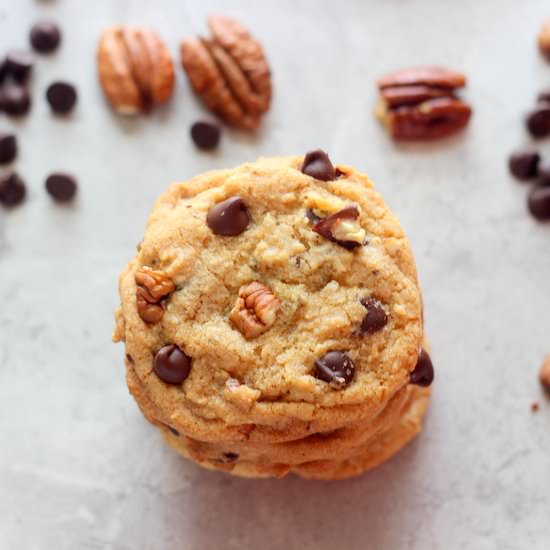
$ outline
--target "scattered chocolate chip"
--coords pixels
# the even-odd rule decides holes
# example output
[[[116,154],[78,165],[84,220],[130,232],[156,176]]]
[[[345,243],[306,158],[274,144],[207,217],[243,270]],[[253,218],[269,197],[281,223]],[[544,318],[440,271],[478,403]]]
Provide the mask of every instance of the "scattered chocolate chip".
[[[380,302],[372,297],[365,297],[360,300],[361,304],[367,309],[367,313],[362,321],[360,329],[360,334],[371,334],[380,330],[386,326],[388,319],[388,317]]]
[[[182,383],[189,375],[191,367],[191,358],[186,355],[176,344],[171,344],[165,346],[158,351],[154,359],[153,369],[159,378],[166,383],[177,385]]]
[[[226,236],[235,236],[241,234],[248,226],[250,219],[245,203],[239,196],[235,196],[215,205],[209,209],[207,216],[207,223],[211,230],[216,234]]]
[[[544,103],[539,103],[539,105],[532,111],[528,114],[526,121],[527,129],[534,138],[542,138],[550,135],[550,104]]]
[[[223,452],[221,461],[225,463],[229,463],[234,462],[239,459],[239,454],[232,452]]]
[[[546,186],[550,185],[550,160],[543,160],[538,164],[537,175],[537,180],[540,185]]]
[[[305,157],[301,168],[301,172],[316,179],[326,181],[334,180],[336,177],[336,172],[327,154],[323,151],[319,149],[307,153]]]
[[[321,219],[314,224],[312,228],[313,230],[327,239],[349,250],[364,245],[364,231],[358,226],[355,228],[350,227],[349,230],[342,230],[343,222],[354,222],[359,216],[359,211],[356,205],[351,205],[325,218]]]
[[[419,355],[417,363],[414,370],[410,376],[410,383],[423,387],[430,386],[434,378],[434,368],[429,354],[422,348]]]
[[[18,205],[24,200],[26,193],[26,187],[24,181],[14,172],[9,172],[0,176],[0,203],[6,206],[10,207]]]
[[[48,102],[55,113],[60,114],[66,114],[74,108],[77,100],[77,93],[75,87],[67,82],[59,81],[51,84],[47,89],[46,96]]]
[[[509,159],[509,168],[512,174],[517,178],[521,180],[527,180],[537,176],[537,168],[541,157],[537,151],[530,149],[525,150],[517,151],[512,154]]]
[[[216,148],[219,142],[221,133],[219,125],[206,121],[198,121],[192,125],[190,132],[193,140],[197,147],[204,150],[211,150]]]
[[[316,223],[322,219],[314,213],[313,209],[309,208],[307,208],[306,211],[306,216],[310,222],[315,223]]]
[[[16,50],[11,50],[6,57],[6,67],[7,73],[11,75],[18,83],[25,83],[30,75],[33,64],[33,60],[32,56],[29,52]]]
[[[2,92],[2,106],[4,111],[11,116],[19,116],[24,115],[29,111],[31,104],[31,99],[28,90],[22,86],[12,85],[7,85]]]
[[[544,360],[539,372],[539,380],[541,385],[550,398],[550,354]]]
[[[179,431],[167,424],[165,424],[166,428],[175,436],[179,437],[180,434]]]
[[[534,413],[538,412],[540,406],[538,402],[533,402],[531,405],[531,411]]]
[[[64,202],[71,200],[74,196],[77,190],[77,183],[75,177],[69,174],[59,172],[50,174],[48,177],[45,184],[47,192],[57,201]]]
[[[42,53],[49,53],[53,51],[58,47],[61,40],[61,34],[58,26],[51,21],[44,20],[38,22],[31,28],[30,35],[30,43],[35,50]]]
[[[548,186],[535,185],[531,189],[528,196],[528,207],[531,214],[539,221],[546,221],[550,220],[550,187]]]
[[[330,383],[338,387],[342,387],[350,383],[354,377],[355,365],[350,357],[341,351],[331,351],[315,361],[315,365],[314,376],[319,379]]]
[[[9,134],[0,133],[0,164],[6,164],[12,162],[15,158],[17,154],[17,143],[15,135]]]

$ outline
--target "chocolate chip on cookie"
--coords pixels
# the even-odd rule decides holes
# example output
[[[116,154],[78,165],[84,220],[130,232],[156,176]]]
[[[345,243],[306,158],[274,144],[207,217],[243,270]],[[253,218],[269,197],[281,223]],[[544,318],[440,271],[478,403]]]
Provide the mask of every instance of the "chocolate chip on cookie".
[[[242,198],[237,195],[226,200],[211,207],[207,215],[207,223],[211,230],[216,234],[226,236],[235,236],[240,234],[245,231],[249,223],[250,219],[247,208]]]
[[[360,331],[361,334],[371,334],[380,330],[386,326],[388,319],[388,317],[380,302],[372,297],[365,297],[360,300],[361,304],[367,309],[367,314],[363,319],[361,324]]]
[[[434,370],[430,355],[423,349],[421,349],[416,366],[410,377],[410,383],[423,387],[430,386],[434,378]]]
[[[355,369],[355,365],[350,357],[341,351],[331,351],[315,361],[315,368],[314,373],[315,377],[340,388],[348,384],[353,380]]]
[[[336,171],[330,160],[328,154],[319,149],[307,153],[304,159],[301,169],[302,173],[310,176],[316,179],[324,181],[330,181],[336,179]]]
[[[154,363],[153,368],[158,377],[165,383],[176,385],[181,384],[188,376],[190,372],[192,359],[185,354],[176,344],[171,344],[165,346],[158,351],[154,359]]]
[[[329,240],[349,250],[360,246],[365,243],[365,232],[358,223],[359,211],[357,205],[351,205],[331,215],[316,222],[313,226],[313,230]]]

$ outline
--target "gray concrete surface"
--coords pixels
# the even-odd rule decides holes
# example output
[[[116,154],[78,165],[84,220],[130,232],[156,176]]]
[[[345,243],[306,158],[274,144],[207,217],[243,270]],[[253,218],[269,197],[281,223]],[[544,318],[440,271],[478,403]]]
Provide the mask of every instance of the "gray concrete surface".
[[[508,152],[528,141],[520,119],[539,89],[550,84],[550,66],[540,58],[533,43],[540,23],[550,10],[544,1],[483,0],[292,1],[134,0],[54,1],[0,0],[1,48],[26,46],[29,26],[41,16],[51,16],[63,26],[64,44],[56,55],[38,58],[33,83],[35,103],[31,115],[19,123],[0,116],[0,131],[13,130],[19,135],[21,153],[15,166],[30,186],[29,201],[13,211],[0,211],[0,547],[4,550],[332,549],[423,550],[550,549],[550,404],[543,399],[536,378],[538,364],[550,348],[550,227],[535,223],[525,211],[526,187],[511,180],[505,166]],[[428,332],[438,373],[424,434],[388,464],[360,479],[329,483],[298,480],[245,481],[202,470],[172,454],[141,417],[124,384],[121,347],[110,344],[118,272],[134,252],[152,202],[170,181],[266,155],[298,154],[319,146],[328,150],[335,161],[353,164],[368,172],[404,224],[414,247],[424,290]],[[201,154],[191,145],[187,128],[203,111],[178,67],[177,90],[170,105],[149,116],[127,121],[108,110],[95,77],[95,46],[103,26],[119,22],[146,23],[158,29],[176,56],[180,37],[204,31],[206,14],[216,10],[237,17],[250,26],[266,47],[274,74],[274,105],[256,138],[227,130],[217,154]],[[465,95],[476,108],[471,125],[463,136],[430,145],[394,146],[372,118],[375,77],[393,68],[432,61],[465,70],[471,80]],[[58,77],[77,83],[81,99],[73,116],[66,120],[52,117],[43,96],[46,85]],[[80,178],[80,195],[72,208],[53,205],[42,188],[46,174],[56,168],[74,172]],[[538,414],[529,412],[533,400],[542,402]],[[550,155],[549,143],[540,145]]]

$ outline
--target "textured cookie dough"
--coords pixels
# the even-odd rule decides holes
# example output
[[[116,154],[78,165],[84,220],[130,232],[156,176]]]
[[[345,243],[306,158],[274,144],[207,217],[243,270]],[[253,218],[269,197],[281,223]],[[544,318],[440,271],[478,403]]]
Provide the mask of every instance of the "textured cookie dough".
[[[317,179],[300,171],[305,157],[262,159],[233,169],[210,172],[172,186],[156,202],[138,253],[120,276],[121,307],[117,313],[115,340],[125,341],[128,386],[147,419],[160,428],[171,446],[202,465],[248,476],[284,475],[290,470],[306,477],[337,478],[356,475],[388,458],[418,432],[430,391],[408,383],[417,364],[423,336],[422,307],[414,260],[404,232],[366,176],[347,166],[337,166],[330,182]],[[165,383],[160,377],[154,356],[165,346],[174,346],[189,368],[182,383]],[[266,310],[255,309],[256,321],[264,323],[262,330],[247,334],[235,317],[235,307],[245,302],[242,289],[255,282],[262,286],[254,288]],[[334,350],[345,353],[355,367],[348,380],[336,379],[334,384],[317,376],[315,363]],[[239,196],[239,233],[225,236],[214,231],[209,214],[215,206]],[[352,215],[328,231],[318,222],[353,206]],[[138,311],[138,299],[157,308],[156,322],[145,322]],[[371,303],[376,304],[377,323],[371,331],[365,330],[365,319]],[[156,281],[143,283],[143,270],[157,275]],[[168,287],[162,277],[172,282],[169,295],[157,289]]]

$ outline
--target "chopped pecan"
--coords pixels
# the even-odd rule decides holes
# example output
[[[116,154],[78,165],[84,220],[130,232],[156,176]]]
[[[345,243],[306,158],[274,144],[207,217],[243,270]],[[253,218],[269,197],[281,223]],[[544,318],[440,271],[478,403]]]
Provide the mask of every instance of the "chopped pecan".
[[[392,137],[397,140],[412,140],[421,139],[426,140],[442,138],[452,134],[465,127],[469,121],[472,111],[470,106],[458,99],[446,97],[441,97],[425,101],[417,105],[403,106],[396,109],[384,111],[383,119]]]
[[[254,281],[240,288],[237,300],[229,316],[229,318],[244,336],[248,339],[253,338],[258,336],[267,330],[274,324],[277,312],[281,305],[280,301],[274,294],[270,288],[262,283]]]
[[[464,87],[466,83],[466,77],[463,73],[442,67],[436,66],[424,66],[398,70],[388,74],[380,78],[377,82],[379,88],[382,89],[389,87],[418,85],[435,86],[450,89]]]
[[[144,322],[151,323],[158,323],[164,314],[164,309],[160,301],[175,290],[175,286],[172,280],[162,272],[154,270],[147,266],[138,269],[135,274],[135,281],[137,285],[136,294],[136,301],[138,313]]]
[[[261,46],[240,23],[224,16],[211,16],[208,23],[213,37],[209,39],[192,38],[183,40],[181,44],[181,60],[193,89],[203,100],[209,108],[230,124],[251,129],[259,125],[261,115],[268,110],[271,97],[271,80],[269,67]]]
[[[172,94],[175,80],[172,57],[165,45],[155,32],[146,28],[116,26],[104,31],[99,44],[97,58],[100,82],[107,97],[113,108],[122,114],[134,114],[147,111],[155,105],[167,101]]]
[[[362,245],[365,243],[365,231],[359,224],[357,220],[359,216],[359,208],[355,205],[351,205],[325,218],[320,218],[310,209],[305,213],[311,221],[314,221],[313,230],[329,240],[349,250]]]

